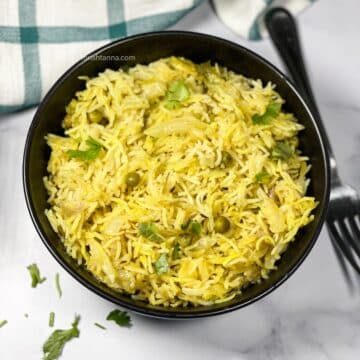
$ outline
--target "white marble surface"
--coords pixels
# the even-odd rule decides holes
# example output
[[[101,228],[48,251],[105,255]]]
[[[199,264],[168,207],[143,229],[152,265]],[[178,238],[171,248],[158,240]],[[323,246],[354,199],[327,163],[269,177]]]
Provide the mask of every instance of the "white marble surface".
[[[41,358],[41,347],[51,330],[47,326],[49,311],[56,311],[56,327],[68,327],[76,311],[82,315],[80,338],[67,345],[62,358],[68,360],[89,359],[185,359],[298,360],[327,359],[354,360],[360,358],[360,295],[350,296],[343,280],[325,230],[308,258],[291,279],[266,298],[244,309],[220,317],[184,322],[158,321],[132,315],[134,327],[130,330],[107,324],[108,330],[103,331],[93,326],[94,322],[106,323],[105,316],[115,306],[88,291],[62,270],[44,247],[35,231],[25,206],[21,180],[21,164],[24,141],[34,110],[0,117],[0,320],[5,318],[10,322],[0,330],[0,359],[7,360],[20,359],[35,360]],[[360,190],[360,92],[359,1],[321,0],[299,17],[304,47],[315,91],[344,179]],[[204,4],[173,27],[214,34],[244,44],[279,66],[279,60],[268,40],[250,44],[239,38],[221,24],[213,14],[208,4]],[[26,265],[36,261],[49,280],[34,290],[30,288]],[[60,272],[64,298],[58,300],[54,285],[54,274]],[[24,313],[30,314],[27,320]]]

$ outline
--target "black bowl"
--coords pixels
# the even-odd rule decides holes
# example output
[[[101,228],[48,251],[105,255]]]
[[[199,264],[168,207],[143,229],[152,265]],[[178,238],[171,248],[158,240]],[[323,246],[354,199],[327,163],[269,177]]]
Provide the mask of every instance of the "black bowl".
[[[321,133],[312,114],[302,98],[294,87],[282,73],[264,59],[245,48],[220,38],[197,33],[172,31],[151,33],[134,36],[111,43],[92,53],[85,60],[81,60],[71,68],[59,79],[48,93],[38,108],[29,130],[25,147],[23,165],[23,179],[25,195],[29,211],[36,229],[45,245],[58,262],[77,280],[91,290],[104,298],[135,312],[160,318],[194,318],[225,313],[246,306],[267,295],[285,281],[301,264],[313,246],[318,236],[325,217],[329,193],[329,162]],[[295,115],[307,129],[300,133],[300,148],[309,156],[312,167],[309,177],[311,181],[308,193],[320,202],[314,213],[315,219],[298,233],[296,241],[292,242],[278,263],[278,269],[272,272],[268,279],[259,284],[250,286],[239,296],[228,302],[210,306],[191,307],[183,309],[175,309],[149,305],[143,302],[132,300],[129,296],[118,293],[98,281],[84,268],[78,265],[67,253],[57,234],[53,231],[44,213],[47,206],[47,193],[43,183],[50,151],[44,139],[47,133],[63,134],[61,122],[65,114],[65,107],[77,91],[84,88],[84,82],[79,80],[77,76],[84,75],[93,77],[107,68],[115,69],[129,67],[139,63],[145,64],[170,55],[183,56],[197,63],[210,60],[251,78],[259,78],[266,82],[270,81],[276,85],[277,90],[286,100],[285,109]]]

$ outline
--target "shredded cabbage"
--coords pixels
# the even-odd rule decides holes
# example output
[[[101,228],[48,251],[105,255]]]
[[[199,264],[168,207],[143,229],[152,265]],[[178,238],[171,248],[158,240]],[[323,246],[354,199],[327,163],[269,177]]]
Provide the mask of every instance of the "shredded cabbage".
[[[308,159],[299,152],[297,133],[304,128],[293,115],[280,109],[284,101],[271,85],[244,77],[216,64],[195,64],[183,58],[171,57],[125,70],[107,70],[92,79],[85,78],[85,89],[78,92],[66,109],[64,137],[48,133],[47,141],[51,151],[45,183],[49,196],[46,214],[53,228],[59,235],[69,254],[82,264],[98,279],[114,289],[155,305],[178,307],[213,304],[226,301],[241,293],[242,288],[268,277],[290,242],[294,240],[299,229],[313,220],[312,210],[316,207],[315,198],[306,195]],[[85,153],[89,137],[101,145],[101,151],[89,159],[68,156],[70,150]],[[176,96],[176,106],[166,106],[174,82],[186,90],[186,96]],[[269,113],[269,106],[276,103],[278,108],[264,121],[252,121],[255,115]],[[126,174],[136,172],[141,180],[131,188],[126,185]],[[219,232],[214,231],[214,223],[221,216],[230,222]],[[288,157],[271,155],[286,147]],[[139,224],[155,224],[149,229],[139,231]],[[197,232],[190,231],[185,225],[197,223]],[[259,180],[259,174],[266,174],[266,181]],[[222,161],[223,154],[227,154],[229,162]]]

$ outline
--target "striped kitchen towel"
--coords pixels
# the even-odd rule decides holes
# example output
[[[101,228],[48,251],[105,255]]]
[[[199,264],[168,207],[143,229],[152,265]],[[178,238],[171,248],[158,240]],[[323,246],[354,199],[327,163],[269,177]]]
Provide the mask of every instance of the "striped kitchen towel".
[[[199,4],[203,0],[34,0],[0,0],[0,113],[15,111],[38,104],[55,80],[69,67],[88,53],[112,40],[133,34],[164,29],[173,24]],[[268,6],[283,4],[296,12],[303,8],[310,1],[302,0],[214,0],[214,7],[220,18],[238,34],[254,39],[261,37],[261,26],[257,21]]]

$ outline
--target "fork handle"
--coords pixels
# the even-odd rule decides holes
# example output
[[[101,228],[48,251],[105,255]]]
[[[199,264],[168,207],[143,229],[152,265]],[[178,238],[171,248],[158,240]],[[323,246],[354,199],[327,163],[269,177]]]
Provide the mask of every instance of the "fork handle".
[[[270,36],[293,80],[296,86],[305,100],[313,114],[322,136],[324,143],[329,155],[332,175],[332,179],[337,179],[336,161],[327,135],[313,94],[307,73],[303,57],[295,19],[287,9],[279,7],[276,7],[269,10],[265,17],[265,23]]]

